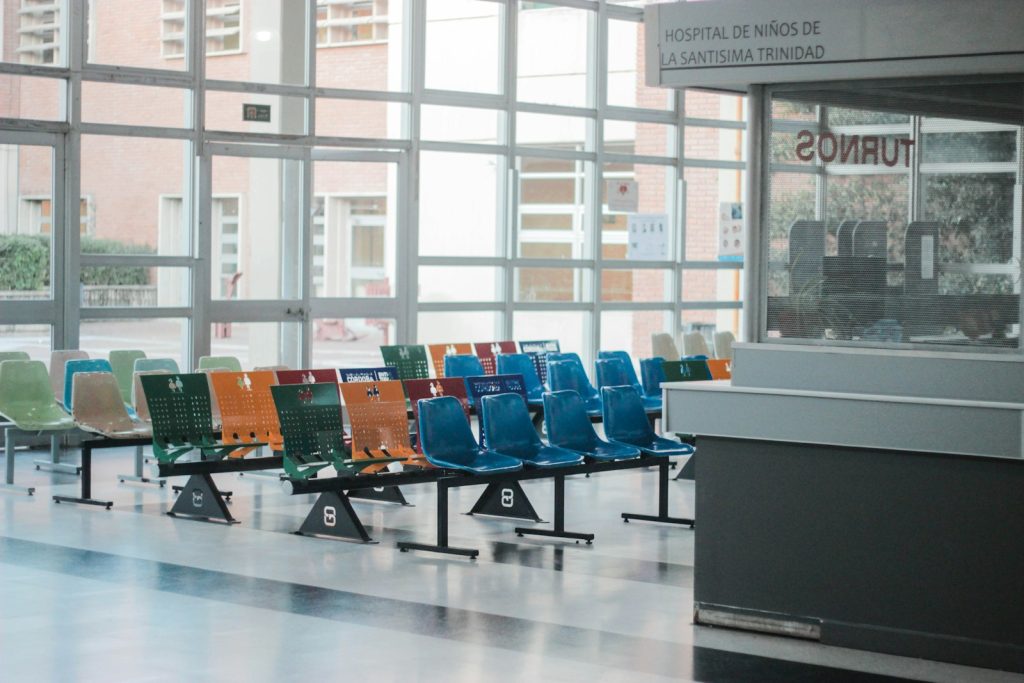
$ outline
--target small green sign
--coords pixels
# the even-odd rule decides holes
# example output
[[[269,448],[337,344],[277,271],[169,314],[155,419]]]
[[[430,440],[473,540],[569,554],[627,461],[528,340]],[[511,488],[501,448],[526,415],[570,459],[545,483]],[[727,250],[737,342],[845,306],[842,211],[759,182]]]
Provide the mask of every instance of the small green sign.
[[[267,123],[271,122],[271,105],[257,104],[251,104],[247,103],[243,105],[243,121],[263,122]]]

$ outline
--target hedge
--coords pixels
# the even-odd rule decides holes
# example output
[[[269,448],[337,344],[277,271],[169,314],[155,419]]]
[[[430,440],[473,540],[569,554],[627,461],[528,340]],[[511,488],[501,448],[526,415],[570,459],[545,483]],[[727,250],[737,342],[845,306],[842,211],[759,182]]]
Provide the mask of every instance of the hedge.
[[[50,237],[45,235],[0,235],[0,291],[36,291],[49,288],[49,263]],[[144,285],[150,282],[149,269],[145,267],[123,266],[85,267],[82,272],[81,282],[86,285],[104,286],[117,285]],[[116,241],[82,236],[81,241],[81,251],[85,254],[137,254],[154,253],[150,247],[128,244]]]

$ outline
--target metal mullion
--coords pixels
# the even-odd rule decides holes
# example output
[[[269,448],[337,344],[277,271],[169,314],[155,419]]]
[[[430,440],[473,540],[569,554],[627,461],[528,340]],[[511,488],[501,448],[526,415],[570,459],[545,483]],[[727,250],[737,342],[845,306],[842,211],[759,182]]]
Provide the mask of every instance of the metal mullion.
[[[80,344],[81,302],[80,284],[81,266],[80,204],[81,190],[81,134],[79,128],[81,121],[81,74],[84,55],[84,35],[85,19],[82,3],[71,3],[66,19],[66,51],[69,61],[70,73],[66,85],[65,111],[70,128],[55,148],[53,170],[53,200],[51,233],[54,237],[52,247],[52,291],[59,304],[60,315],[53,327],[53,347],[59,349],[78,349]]]
[[[418,256],[417,261],[419,266],[479,266],[502,267],[506,264],[506,259],[502,257],[455,257],[433,256]]]
[[[502,313],[505,307],[504,303],[500,301],[482,302],[417,302],[418,313],[459,312],[489,312]]]
[[[159,318],[190,318],[193,314],[193,308],[185,306],[171,307],[81,307],[81,320],[88,320],[150,319]]]
[[[595,108],[594,118],[586,122],[590,148],[595,152],[591,176],[588,180],[584,161],[584,181],[586,185],[584,207],[590,209],[589,225],[585,233],[590,233],[590,252],[595,266],[589,270],[589,290],[582,293],[585,301],[588,296],[591,309],[591,319],[589,349],[583,349],[591,360],[595,359],[601,346],[603,269],[604,265],[603,244],[603,204],[601,200],[604,168],[604,130],[605,108],[607,104],[608,26],[606,3],[601,2],[596,13],[588,15],[588,50],[586,71],[588,75],[590,104]],[[588,270],[580,269],[580,274],[586,283]]]
[[[322,87],[315,87],[311,90],[317,99],[342,99],[412,103],[412,92],[394,91],[383,91]]]
[[[590,152],[559,150],[549,148],[522,146],[515,146],[515,156],[561,160],[576,161],[590,161],[592,162],[596,160],[596,152]]]
[[[311,153],[312,161],[346,161],[367,162],[400,163],[405,156],[399,151],[381,150],[339,150],[319,148],[312,148]]]
[[[392,150],[407,151],[411,149],[411,142],[406,139],[387,139],[355,138],[328,136],[311,136],[310,143],[312,147],[333,147],[378,150]]]
[[[19,76],[29,76],[59,79],[68,79],[71,75],[71,69],[67,67],[47,66],[39,65],[23,64],[11,62],[0,62],[0,74]]]
[[[746,130],[746,122],[722,119],[718,119],[696,118],[686,117],[684,121],[685,126],[731,130]]]
[[[309,97],[311,90],[307,85],[261,83],[208,79],[205,83],[206,91],[241,93],[248,93],[303,98]]]
[[[607,312],[647,312],[654,311],[673,312],[675,309],[675,304],[669,301],[659,302],[617,302],[609,301],[602,304],[602,311]]]
[[[668,125],[675,125],[677,118],[675,111],[665,110],[661,110],[645,109],[606,104],[604,108],[604,117],[610,119],[618,121],[640,122],[645,123],[658,123]]]
[[[614,153],[613,153],[604,152],[601,157],[608,163],[638,164],[647,165],[660,165],[674,167],[677,165],[677,159],[673,157],[655,156]]]
[[[547,115],[564,116],[579,118],[593,118],[597,116],[597,112],[596,107],[578,107],[563,105],[555,105],[527,102],[516,102],[516,109],[518,113],[527,113]]]
[[[167,139],[192,140],[193,132],[190,127],[173,128],[150,126],[115,124],[81,123],[78,127],[81,133],[87,135],[100,135],[124,137],[137,137]]]
[[[590,313],[593,309],[592,303],[582,302],[528,302],[516,301],[513,308],[517,312],[583,312]]]
[[[53,146],[61,143],[63,135],[68,131],[58,132],[45,132],[31,131],[21,132],[0,130],[0,144],[44,146]]]
[[[225,131],[215,130],[205,130],[204,140],[238,144],[260,144],[268,146],[283,146],[290,145],[304,147],[312,146],[312,136],[304,134],[258,133]]]
[[[205,57],[205,12],[203,0],[185,0],[185,50],[186,70],[192,79],[189,122],[192,134],[191,164],[187,166],[183,203],[184,214],[188,217],[187,245],[194,262],[190,275],[189,299],[194,313],[186,321],[184,357],[188,368],[196,367],[198,356],[209,354],[211,344],[208,312],[211,295],[212,267],[210,262],[212,211],[212,159],[203,155],[206,98],[203,86],[206,72]]]
[[[45,324],[53,327],[53,333],[56,333],[57,324],[62,316],[61,307],[58,301],[52,298],[36,300],[31,299],[23,300],[10,300],[0,301],[0,319],[6,325],[33,324]]]
[[[780,163],[772,163],[766,164],[769,173],[787,173],[811,175],[820,175],[824,173],[823,167],[815,165],[803,165]]]
[[[23,131],[28,133],[51,134],[62,134],[67,133],[70,129],[70,125],[63,121],[44,121],[24,119],[0,118],[0,130]]]
[[[207,142],[202,149],[203,155],[254,158],[303,160],[308,148],[304,146],[290,145],[261,146],[242,143],[238,144],[230,143]]]
[[[743,310],[743,301],[692,301],[682,300],[680,308],[684,310]]]
[[[503,110],[507,104],[506,96],[502,95],[431,89],[423,91],[421,104],[429,104],[443,106],[451,106],[486,109]]]
[[[417,145],[421,150],[447,152],[479,154],[502,155],[506,153],[507,149],[506,145],[451,142],[443,142],[418,140]]]
[[[193,267],[195,260],[192,256],[164,256],[149,254],[83,254],[80,258],[80,262],[83,267],[113,266],[164,267]]]
[[[620,259],[604,259],[602,269],[607,270],[668,270],[674,268],[677,264],[676,260],[655,261],[651,261]]]
[[[425,52],[426,10],[425,3],[404,3],[406,38],[404,46],[405,68],[411,97],[408,112],[408,130],[404,132],[409,136],[410,147],[405,176],[405,195],[400,203],[405,205],[407,239],[399,242],[404,248],[399,248],[396,270],[404,276],[399,275],[397,289],[402,308],[396,319],[398,343],[415,343],[418,337],[418,317],[420,309],[418,300],[419,256],[419,204],[421,157],[422,147],[420,139],[421,107],[425,78]]]
[[[637,8],[621,5],[608,3],[606,6],[609,19],[628,21],[632,21],[638,23],[643,23],[644,19],[644,12],[643,8]]]
[[[745,170],[746,166],[745,162],[739,161],[712,160],[708,159],[690,158],[688,157],[683,160],[686,166],[692,168],[699,168],[729,170]]]
[[[176,71],[172,72],[163,70],[139,67],[89,64],[83,72],[82,77],[83,81],[158,87],[179,88],[183,89],[192,87],[192,75],[186,71]]]
[[[744,266],[742,261],[689,261],[683,260],[680,265],[687,269],[694,270],[742,270]]]
[[[1009,162],[978,162],[920,163],[918,171],[922,174],[970,174],[974,175],[987,174],[1016,174],[1018,164],[1014,161]]]
[[[555,5],[565,7],[575,8],[594,11],[598,10],[599,6],[598,0],[547,0],[546,4]]]

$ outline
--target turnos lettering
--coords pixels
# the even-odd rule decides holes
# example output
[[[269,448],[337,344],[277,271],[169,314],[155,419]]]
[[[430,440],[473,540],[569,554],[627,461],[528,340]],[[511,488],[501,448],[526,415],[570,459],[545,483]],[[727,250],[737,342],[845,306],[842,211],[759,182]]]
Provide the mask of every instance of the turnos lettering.
[[[795,153],[798,159],[805,162],[813,162],[816,158],[827,164],[836,161],[845,164],[880,165],[896,167],[901,161],[900,149],[904,152],[902,156],[903,165],[909,169],[912,149],[915,143],[913,139],[870,135],[866,136],[856,135],[835,134],[827,130],[818,135],[809,130],[800,130],[796,136]]]

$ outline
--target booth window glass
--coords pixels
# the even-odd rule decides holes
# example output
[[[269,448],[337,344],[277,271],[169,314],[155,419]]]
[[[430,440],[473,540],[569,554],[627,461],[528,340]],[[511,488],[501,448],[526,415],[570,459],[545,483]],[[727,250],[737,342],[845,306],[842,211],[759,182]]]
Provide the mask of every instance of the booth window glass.
[[[765,318],[761,330],[762,340],[845,345],[940,347],[1001,350],[1019,348],[1021,267],[1021,126],[1024,121],[1024,83],[1014,79],[987,84],[929,84],[925,82],[800,90],[781,88],[772,91],[770,131],[766,138],[767,181],[765,214],[767,270]]]

